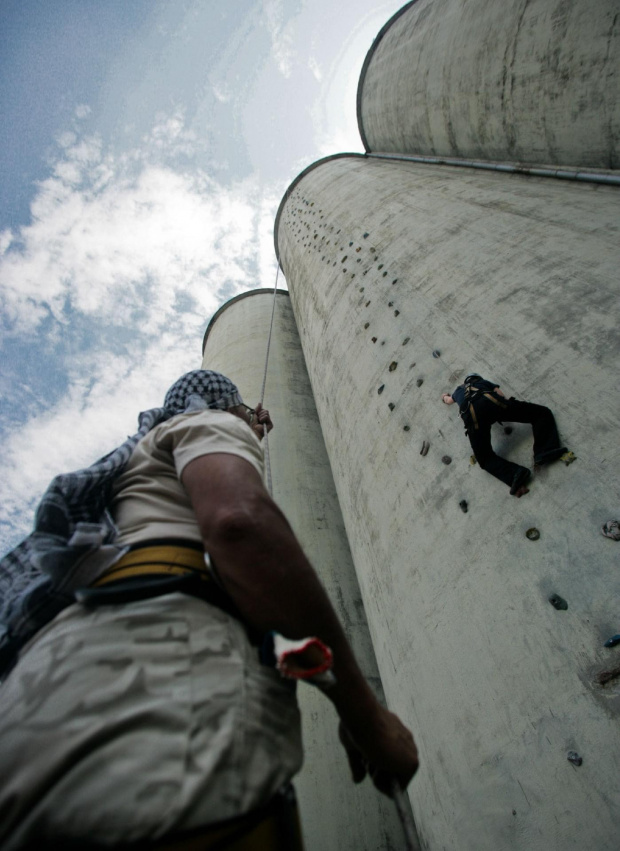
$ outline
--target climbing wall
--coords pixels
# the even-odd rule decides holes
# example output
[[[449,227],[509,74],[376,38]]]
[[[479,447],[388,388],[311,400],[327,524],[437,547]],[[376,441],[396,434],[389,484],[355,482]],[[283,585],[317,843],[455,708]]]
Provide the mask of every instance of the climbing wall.
[[[271,412],[275,427],[269,438],[274,497],[287,517],[324,584],[365,673],[380,699],[383,695],[362,602],[298,336],[287,292],[278,292],[264,404]],[[346,757],[337,739],[337,716],[330,703],[309,685],[298,688],[302,713],[305,765],[295,783],[300,805],[306,851],[389,851],[402,845],[402,831],[392,803],[378,794],[368,782],[355,787],[350,778]],[[273,301],[273,290],[253,290],[228,302],[212,319],[205,336],[203,367],[223,372],[236,382],[246,403],[253,405],[260,399]]]
[[[403,7],[381,30],[367,56],[359,82],[357,105],[359,129],[367,151],[377,151],[617,169],[620,165],[620,21],[618,0],[514,0],[511,4],[494,0],[418,0]]]
[[[282,201],[276,224],[276,247],[285,273],[388,703],[413,729],[420,746],[421,768],[409,791],[424,848],[457,851],[617,849],[620,845],[620,730],[620,648],[603,646],[619,630],[620,544],[601,536],[601,524],[620,514],[620,399],[617,367],[620,355],[620,193],[615,187],[342,155],[317,162],[297,177]],[[568,467],[559,462],[536,473],[528,495],[517,501],[503,484],[470,463],[470,449],[455,409],[440,402],[471,370],[497,381],[507,394],[552,407],[563,439],[578,459]],[[492,435],[497,452],[532,467],[530,427],[515,425],[510,435],[498,424]]]

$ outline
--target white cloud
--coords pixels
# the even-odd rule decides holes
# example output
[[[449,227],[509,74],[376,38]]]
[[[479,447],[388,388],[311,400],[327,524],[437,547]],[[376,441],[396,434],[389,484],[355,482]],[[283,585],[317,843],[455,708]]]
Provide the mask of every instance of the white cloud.
[[[166,388],[181,374],[200,365],[200,345],[207,321],[224,300],[254,287],[273,286],[276,267],[273,245],[273,223],[280,196],[266,192],[256,177],[221,186],[203,171],[177,171],[152,154],[154,144],[170,152],[194,143],[179,114],[161,118],[143,147],[118,156],[104,150],[97,137],[61,137],[59,153],[50,177],[41,183],[31,207],[32,221],[27,227],[0,233],[0,315],[9,337],[24,345],[31,342],[54,352],[56,373],[64,376],[58,396],[15,429],[3,432],[3,470],[0,479],[0,548],[28,531],[33,506],[54,474],[90,463],[134,432],[138,410],[161,404]],[[15,398],[22,396],[19,381],[10,391]]]
[[[295,40],[295,23],[291,20],[284,23],[285,13],[283,0],[263,0],[263,9],[267,27],[272,43],[272,56],[280,73],[287,78],[291,76],[293,69],[295,58],[294,44]]]

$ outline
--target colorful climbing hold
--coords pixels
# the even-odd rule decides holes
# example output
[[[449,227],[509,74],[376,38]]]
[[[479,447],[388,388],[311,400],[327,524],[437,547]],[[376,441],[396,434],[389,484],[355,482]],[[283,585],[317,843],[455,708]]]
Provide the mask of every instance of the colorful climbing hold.
[[[604,646],[610,648],[615,646],[620,643],[620,634],[616,634],[607,640],[604,644]]]
[[[441,460],[445,465],[449,465],[452,461],[452,459],[450,456],[446,455],[444,455]]]
[[[573,765],[577,766],[581,766],[583,762],[582,758],[577,752],[573,751],[569,751],[567,754],[567,758]]]
[[[390,363],[389,367],[389,371],[391,372],[395,371],[398,365],[399,364],[395,361],[394,361]]]
[[[468,504],[466,500],[462,500],[459,502],[459,506],[463,512],[463,513],[467,513],[468,511]]]
[[[567,610],[568,606],[567,602],[559,595],[554,593],[555,594],[550,595],[548,599],[552,606],[557,610]]]
[[[538,529],[534,527],[530,527],[525,533],[527,538],[532,541],[539,540],[540,536],[540,533]]]
[[[391,402],[387,404],[389,405],[388,406],[391,412],[392,411],[393,411],[395,407],[395,404]]]
[[[423,379],[422,378],[418,378],[416,382],[417,387],[421,387],[423,383]]]
[[[430,443],[427,441],[423,441],[422,447],[420,453],[422,456],[426,456],[430,447]]]
[[[383,392],[385,385],[382,384],[378,389],[378,391],[377,391],[379,395]]]
[[[435,358],[439,358],[441,353],[440,352],[440,351],[436,349],[432,352],[432,356]]]
[[[403,428],[404,431],[410,431],[410,427],[409,425],[405,425]]]

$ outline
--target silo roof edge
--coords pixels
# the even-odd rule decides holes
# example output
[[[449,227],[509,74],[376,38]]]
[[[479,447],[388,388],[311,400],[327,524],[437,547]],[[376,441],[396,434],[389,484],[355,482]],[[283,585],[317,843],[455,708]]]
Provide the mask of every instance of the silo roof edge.
[[[365,58],[359,78],[356,99],[356,109],[358,128],[366,153],[371,151],[363,126],[361,110],[362,94],[363,87],[368,67],[377,48],[386,33],[392,26],[417,0],[410,0],[389,19],[380,30],[373,42]]]
[[[258,288],[239,294],[230,299],[219,308],[212,317],[208,324],[203,338],[202,349],[203,357],[208,336],[217,318],[231,305],[236,302],[251,296],[259,294],[273,294],[273,288]],[[288,290],[278,289],[276,294],[289,295]]]
[[[279,263],[280,257],[278,245],[278,231],[281,214],[285,204],[296,186],[309,172],[331,160],[350,157],[353,158],[365,158],[366,154],[358,152],[345,152],[327,156],[316,161],[304,169],[295,177],[286,190],[281,200],[276,216],[274,226],[274,243],[275,253]],[[281,267],[284,274],[286,275],[285,270]]]

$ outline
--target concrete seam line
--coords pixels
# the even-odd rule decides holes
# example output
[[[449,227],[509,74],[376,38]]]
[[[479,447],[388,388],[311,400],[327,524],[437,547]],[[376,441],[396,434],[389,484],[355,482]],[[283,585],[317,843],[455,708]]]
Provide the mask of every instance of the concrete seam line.
[[[365,156],[381,159],[413,162],[422,164],[445,165],[520,174],[528,176],[544,177],[617,186],[620,186],[620,174],[611,174],[551,168],[503,163],[496,163],[481,161],[464,160],[456,158],[384,153],[367,152]]]

